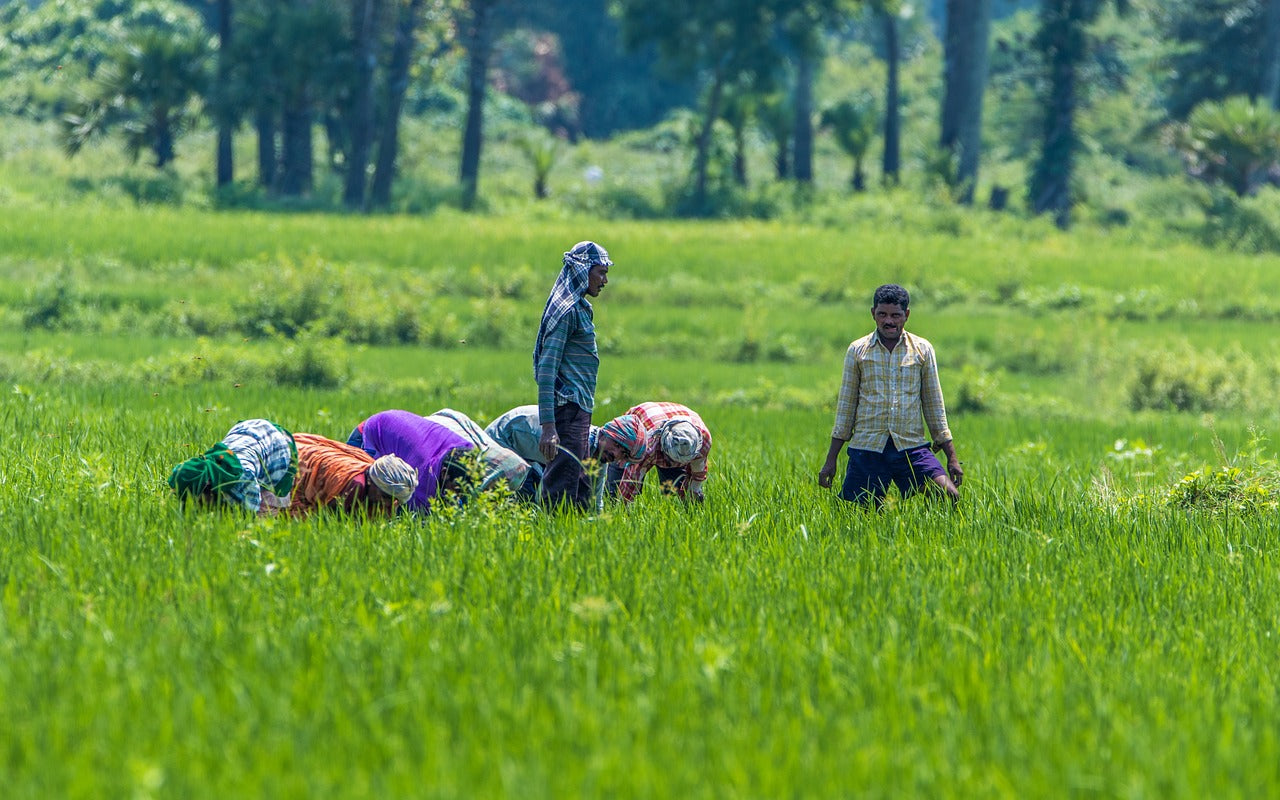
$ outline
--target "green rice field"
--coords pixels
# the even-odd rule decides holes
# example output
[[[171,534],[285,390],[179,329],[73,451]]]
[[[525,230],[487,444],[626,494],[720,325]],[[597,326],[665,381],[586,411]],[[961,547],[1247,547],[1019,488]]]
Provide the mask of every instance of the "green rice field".
[[[0,229],[0,794],[8,798],[426,797],[598,798],[987,797],[1257,798],[1280,795],[1280,482],[1272,434],[1280,428],[1280,260],[969,217],[940,230],[854,218],[830,225],[734,222],[628,223],[522,215],[364,218],[5,202]],[[534,398],[531,342],[562,251],[585,237],[604,243],[617,263],[595,310],[602,356],[596,423],[645,400],[677,400],[698,409],[715,436],[706,504],[687,508],[649,488],[634,505],[578,518],[487,500],[425,519],[368,520],[327,513],[301,520],[183,509],[164,484],[170,468],[250,416],[338,439],[376,410],[457,408],[484,422]],[[878,514],[847,505],[819,485],[846,345],[871,330],[870,293],[890,280],[913,290],[911,330],[934,342],[965,482],[960,506],[894,497]]]

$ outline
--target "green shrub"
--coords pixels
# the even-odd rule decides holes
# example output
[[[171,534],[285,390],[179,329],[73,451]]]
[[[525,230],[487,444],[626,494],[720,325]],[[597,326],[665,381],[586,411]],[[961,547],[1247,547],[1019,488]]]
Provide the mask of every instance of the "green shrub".
[[[79,295],[68,272],[64,269],[58,271],[50,280],[31,293],[22,314],[22,324],[25,329],[56,329],[62,327],[76,313],[79,302]]]
[[[1246,253],[1280,252],[1280,191],[1269,190],[1252,197],[1238,197],[1223,191],[1213,193],[1205,211],[1205,221],[1200,232],[1200,238],[1207,245],[1227,248]]]
[[[1201,353],[1185,345],[1177,349],[1142,353],[1138,358],[1129,389],[1130,407],[1134,410],[1152,409],[1160,411],[1201,412],[1232,409],[1244,411],[1260,399],[1274,394],[1274,376],[1268,377],[1251,356],[1237,348]]]
[[[979,413],[993,410],[997,401],[999,379],[994,372],[982,369],[974,364],[966,364],[960,368],[958,375],[950,379],[944,389],[948,411],[964,413]]]
[[[1249,442],[1235,457],[1216,467],[1206,466],[1185,475],[1168,490],[1165,498],[1168,504],[1178,509],[1218,512],[1230,511],[1255,513],[1280,507],[1280,465],[1262,452],[1265,439],[1257,430],[1253,430]],[[1221,453],[1221,442],[1215,440]]]

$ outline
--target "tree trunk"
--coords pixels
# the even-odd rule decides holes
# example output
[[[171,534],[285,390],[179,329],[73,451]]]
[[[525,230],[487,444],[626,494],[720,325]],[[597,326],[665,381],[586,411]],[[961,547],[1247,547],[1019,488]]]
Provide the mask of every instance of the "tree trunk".
[[[1049,94],[1045,106],[1044,137],[1041,155],[1033,171],[1031,182],[1031,200],[1034,213],[1053,212],[1056,225],[1064,230],[1070,226],[1070,184],[1076,145],[1074,126],[1076,98],[1077,65],[1084,55],[1085,37],[1081,22],[1072,14],[1072,0],[1047,0],[1042,13],[1041,50],[1048,54]]]
[[[378,10],[377,0],[352,0],[352,23],[355,34],[356,67],[357,79],[354,84],[354,95],[351,99],[349,135],[350,143],[345,162],[346,170],[344,192],[344,204],[351,209],[366,209],[368,176],[367,171],[374,132],[374,119],[373,86],[376,60],[374,51],[375,27]]]
[[[234,178],[233,153],[233,133],[234,127],[226,96],[229,90],[231,69],[229,49],[231,45],[232,31],[232,0],[217,0],[218,32],[217,88],[215,95],[219,100],[217,127],[216,162],[216,185],[221,188],[230,185]]]
[[[733,133],[735,148],[733,167],[733,173],[735,181],[739,186],[746,187],[748,183],[746,165],[745,123],[734,127]]]
[[[855,160],[854,170],[851,177],[851,186],[854,192],[861,192],[865,190],[865,177],[862,159],[860,158]]]
[[[887,71],[886,104],[884,134],[884,147],[882,169],[883,180],[886,184],[895,185],[900,181],[900,144],[899,51],[897,18],[894,14],[882,11],[886,46]]]
[[[788,140],[785,136],[778,139],[776,146],[774,161],[776,176],[779,180],[784,180],[790,177],[790,170],[788,146]]]
[[[483,107],[487,86],[487,72],[494,35],[492,15],[494,0],[471,0],[471,9],[467,39],[467,112],[463,136],[460,169],[460,180],[463,192],[463,208],[473,209],[477,195],[481,153],[483,142]]]
[[[370,192],[370,206],[376,208],[385,208],[390,205],[391,187],[395,177],[398,148],[398,133],[401,114],[410,76],[410,66],[415,45],[420,11],[423,0],[411,0],[401,11],[395,32],[395,37],[387,70],[385,100],[385,119],[378,144],[375,169]]]
[[[280,190],[285,196],[298,197],[308,194],[313,189],[313,169],[314,159],[312,137],[313,114],[304,95],[290,101],[286,106],[283,118],[282,145],[282,173],[280,177]]]
[[[802,48],[797,59],[797,65],[795,93],[794,152],[794,176],[796,180],[805,183],[811,183],[813,179],[812,154],[813,144],[813,56]]]
[[[979,168],[981,145],[983,95],[987,78],[991,0],[946,0],[944,94],[941,113],[940,145],[957,159],[956,179],[960,189],[959,200],[966,205],[972,204]]]
[[[277,187],[278,173],[277,133],[274,114],[270,111],[260,110],[257,114],[255,119],[258,141],[258,162],[259,184],[269,190],[273,190]]]
[[[1280,110],[1280,0],[1267,0],[1265,14],[1265,29],[1262,49],[1260,95],[1271,108]]]
[[[714,124],[719,115],[719,110],[724,86],[723,65],[728,59],[722,59],[721,63],[717,64],[708,98],[708,107],[697,139],[694,166],[695,185],[694,190],[694,204],[697,213],[702,214],[706,209],[707,183],[710,147]]]
[[[155,156],[155,167],[162,170],[174,159],[174,141],[173,130],[168,109],[158,111],[153,119],[155,132],[152,145]]]

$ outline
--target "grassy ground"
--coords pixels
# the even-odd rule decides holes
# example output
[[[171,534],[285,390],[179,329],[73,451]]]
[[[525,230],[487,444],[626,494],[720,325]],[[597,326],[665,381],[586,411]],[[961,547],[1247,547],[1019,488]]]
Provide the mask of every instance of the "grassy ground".
[[[0,774],[8,797],[422,796],[429,797],[1266,796],[1280,788],[1277,627],[1274,447],[1252,444],[1250,427],[1275,430],[1277,263],[1182,248],[1156,252],[1094,233],[1071,239],[1036,227],[1017,233],[967,217],[958,232],[744,223],[653,224],[440,215],[367,219],[113,207],[71,202],[52,209],[7,204],[0,215],[0,418],[6,433],[0,499]],[[590,518],[556,518],[487,503],[427,520],[263,519],[182,511],[162,483],[170,467],[248,416],[338,438],[379,409],[456,407],[484,420],[533,398],[528,345],[562,250],[587,235],[606,243],[618,264],[596,309],[603,351],[598,421],[644,399],[679,399],[699,409],[716,438],[706,506],[686,509],[654,495]],[[845,345],[868,330],[867,295],[889,279],[915,290],[911,327],[937,345],[957,443],[969,477],[958,511],[915,499],[866,514],[816,487]],[[1235,467],[1196,502],[1175,503],[1184,475]]]

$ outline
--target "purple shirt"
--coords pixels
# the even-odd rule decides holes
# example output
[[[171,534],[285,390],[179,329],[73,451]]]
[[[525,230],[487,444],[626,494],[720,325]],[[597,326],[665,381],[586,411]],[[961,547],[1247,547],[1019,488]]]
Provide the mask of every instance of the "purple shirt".
[[[419,484],[404,508],[411,510],[430,511],[430,498],[437,495],[442,463],[449,452],[457,448],[473,449],[471,442],[440,424],[414,413],[402,410],[389,410],[375,414],[362,423],[363,447],[374,452],[375,458],[393,453],[418,470]]]

